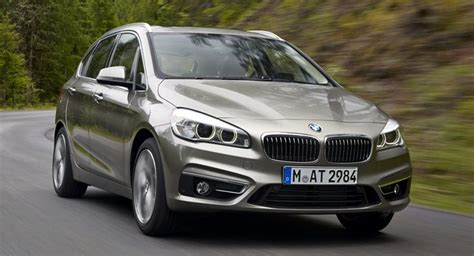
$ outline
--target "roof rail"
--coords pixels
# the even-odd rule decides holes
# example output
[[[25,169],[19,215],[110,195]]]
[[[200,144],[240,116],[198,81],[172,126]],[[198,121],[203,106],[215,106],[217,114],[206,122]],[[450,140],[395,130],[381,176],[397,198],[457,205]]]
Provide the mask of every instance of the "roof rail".
[[[140,22],[141,23],[136,23],[126,24],[112,29],[106,32],[104,35],[106,35],[122,30],[129,28],[138,27],[143,27],[149,32],[151,31],[151,27],[148,23],[144,23]]]
[[[151,31],[151,27],[148,23],[142,22],[138,22],[136,23],[132,23],[124,25],[118,28],[124,29],[122,28],[133,27],[139,26],[137,27],[143,27],[147,29],[147,31]]]
[[[269,31],[259,30],[250,30],[246,32],[255,33],[262,35],[275,39],[282,41],[284,41],[284,39],[283,39],[274,33]]]

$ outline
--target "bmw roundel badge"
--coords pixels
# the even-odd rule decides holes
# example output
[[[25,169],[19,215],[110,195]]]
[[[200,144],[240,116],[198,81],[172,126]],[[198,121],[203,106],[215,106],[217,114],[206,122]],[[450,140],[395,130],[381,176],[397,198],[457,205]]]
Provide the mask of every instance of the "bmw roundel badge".
[[[322,130],[321,126],[317,124],[313,123],[310,123],[308,126],[310,129],[316,132],[321,132]]]

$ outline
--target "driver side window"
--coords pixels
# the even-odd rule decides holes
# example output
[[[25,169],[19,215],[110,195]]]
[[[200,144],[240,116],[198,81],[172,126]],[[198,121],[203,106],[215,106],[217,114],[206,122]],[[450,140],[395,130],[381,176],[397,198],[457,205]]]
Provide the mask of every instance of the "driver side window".
[[[136,52],[139,47],[139,43],[137,37],[134,35],[129,33],[121,34],[116,46],[110,65],[111,66],[125,66],[125,80],[132,82],[133,80],[133,65],[135,57]]]

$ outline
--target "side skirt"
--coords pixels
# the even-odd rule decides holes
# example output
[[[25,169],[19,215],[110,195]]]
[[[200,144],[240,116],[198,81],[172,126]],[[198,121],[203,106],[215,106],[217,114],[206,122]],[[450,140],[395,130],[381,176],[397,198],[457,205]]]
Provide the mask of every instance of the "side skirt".
[[[117,183],[108,179],[86,171],[79,167],[74,163],[73,166],[74,171],[73,172],[74,179],[95,187],[117,194],[127,198],[132,199],[133,196],[132,189],[123,185]]]

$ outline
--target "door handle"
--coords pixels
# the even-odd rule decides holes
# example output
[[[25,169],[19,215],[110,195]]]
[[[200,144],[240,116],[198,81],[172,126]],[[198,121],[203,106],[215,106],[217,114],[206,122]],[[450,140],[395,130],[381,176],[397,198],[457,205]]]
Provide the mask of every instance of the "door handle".
[[[103,101],[103,93],[94,93],[93,98],[94,96],[94,101],[95,99],[96,103],[101,103],[99,102]]]
[[[75,91],[76,93],[76,88],[74,87],[69,87],[67,88],[68,92],[71,96],[74,95]]]

